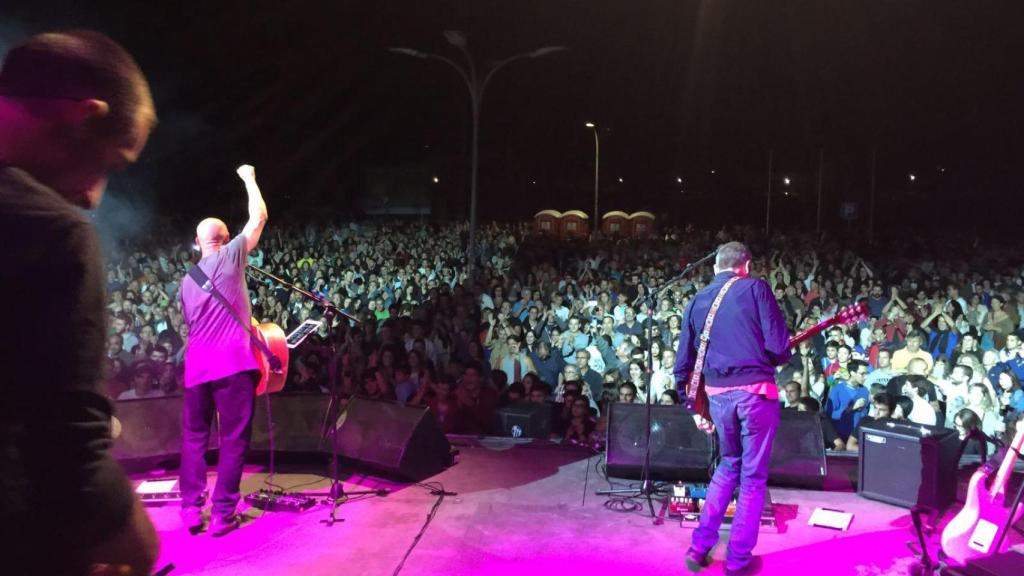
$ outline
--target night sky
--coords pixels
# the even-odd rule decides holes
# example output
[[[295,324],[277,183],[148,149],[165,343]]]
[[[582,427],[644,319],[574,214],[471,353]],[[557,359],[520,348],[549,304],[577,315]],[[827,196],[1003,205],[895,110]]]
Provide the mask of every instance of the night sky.
[[[867,208],[872,148],[876,148],[880,227],[933,224],[991,231],[996,224],[1013,222],[1024,187],[1024,2],[775,0],[769,1],[554,0],[357,2],[338,1],[80,2],[40,1],[13,6],[4,0],[0,9],[0,50],[31,31],[86,26],[107,32],[135,54],[154,87],[161,123],[141,164],[111,185],[115,204],[186,216],[220,212],[240,219],[245,203],[232,169],[243,160],[255,164],[273,214],[298,218],[355,217],[370,173],[415,165],[440,178],[422,185],[431,193],[436,216],[463,217],[468,207],[469,99],[464,83],[446,64],[391,54],[387,47],[410,47],[459,59],[462,55],[445,41],[442,30],[464,30],[478,65],[545,46],[563,45],[568,51],[512,63],[495,76],[484,97],[481,125],[480,218],[527,218],[542,208],[592,210],[594,147],[587,120],[601,127],[601,211],[649,209],[669,222],[764,223],[769,148],[774,150],[774,219],[778,226],[814,226],[818,157],[824,148],[824,217],[827,226],[840,226],[840,202],[859,202],[862,222]]]

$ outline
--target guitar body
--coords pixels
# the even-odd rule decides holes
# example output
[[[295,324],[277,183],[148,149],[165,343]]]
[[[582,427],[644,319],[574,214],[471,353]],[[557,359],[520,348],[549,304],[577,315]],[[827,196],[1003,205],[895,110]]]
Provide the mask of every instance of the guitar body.
[[[258,346],[252,346],[253,353],[259,363],[260,368],[260,379],[256,391],[256,395],[279,392],[283,389],[287,377],[289,358],[289,351],[286,340],[286,335],[281,327],[273,323],[267,323],[257,324],[253,319],[253,329],[255,336],[264,343],[273,355],[280,359],[281,368],[278,372],[271,368],[269,359],[262,352]]]
[[[1024,426],[1019,425],[1018,432],[996,474],[992,464],[985,464],[973,474],[968,486],[964,507],[943,530],[941,540],[942,549],[948,557],[962,565],[973,559],[1007,551],[1010,539],[1004,538],[999,550],[995,550],[995,545],[1002,535],[1004,526],[1015,524],[1024,514],[1024,506],[1018,507],[1012,521],[1008,524],[1011,503],[1007,501],[1005,489],[1017,458],[1016,453],[1024,443]]]
[[[946,555],[961,564],[973,559],[993,554],[997,552],[994,548],[1009,514],[1009,508],[1004,503],[1003,494],[993,494],[985,482],[991,477],[991,471],[983,468],[975,472],[969,483],[964,507],[944,529],[941,538],[942,548]],[[1024,512],[1024,507],[1019,507],[1012,524],[1019,520]],[[1004,539],[1000,552],[1005,552],[1008,548],[1009,539]]]
[[[710,409],[710,399],[706,392],[704,375],[702,373],[699,378],[699,384],[692,402],[692,411],[696,414],[701,416],[706,422],[711,422]]]

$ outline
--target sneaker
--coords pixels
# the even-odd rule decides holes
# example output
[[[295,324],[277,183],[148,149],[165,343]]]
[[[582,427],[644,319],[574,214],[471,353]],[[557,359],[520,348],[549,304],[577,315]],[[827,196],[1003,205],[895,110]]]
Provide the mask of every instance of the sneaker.
[[[197,534],[202,531],[204,524],[202,508],[191,506],[181,508],[180,512],[180,516],[183,526],[193,535]]]
[[[762,566],[762,562],[759,556],[753,556],[750,562],[749,562],[744,566],[737,569],[732,569],[726,566],[724,573],[727,576],[747,576],[759,572]]]
[[[240,527],[240,520],[237,514],[233,514],[226,517],[215,517],[210,520],[209,533],[212,537],[221,537],[231,532]]]
[[[685,554],[685,562],[688,570],[695,573],[700,571],[710,565],[710,559],[707,553],[700,553],[690,547]]]

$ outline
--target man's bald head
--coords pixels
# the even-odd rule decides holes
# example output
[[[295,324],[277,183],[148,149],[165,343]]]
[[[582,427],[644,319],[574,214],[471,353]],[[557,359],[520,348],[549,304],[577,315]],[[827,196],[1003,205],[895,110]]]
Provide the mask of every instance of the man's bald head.
[[[230,240],[229,232],[225,223],[219,219],[215,218],[206,218],[198,224],[196,231],[196,236],[197,242],[204,256],[217,251]]]
[[[928,365],[926,361],[920,358],[915,358],[910,360],[907,366],[907,373],[913,375],[926,375],[928,372]]]

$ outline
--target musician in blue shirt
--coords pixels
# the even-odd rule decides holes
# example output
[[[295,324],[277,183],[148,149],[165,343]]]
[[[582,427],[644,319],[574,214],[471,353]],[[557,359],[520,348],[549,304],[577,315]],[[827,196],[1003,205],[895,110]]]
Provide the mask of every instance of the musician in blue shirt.
[[[710,403],[710,415],[720,443],[720,461],[709,487],[699,526],[694,532],[685,560],[689,570],[698,571],[709,564],[708,552],[718,543],[720,526],[737,486],[739,494],[731,530],[725,566],[727,574],[743,573],[751,569],[765,495],[771,447],[779,419],[780,407],[774,367],[786,363],[791,356],[789,333],[783,314],[768,283],[761,279],[749,278],[751,254],[746,246],[736,241],[721,245],[716,256],[714,280],[691,300],[685,312],[674,372],[677,386],[684,386],[694,369],[705,321],[719,292],[728,286],[710,332],[703,374]],[[700,427],[706,423],[701,416],[694,416]]]

